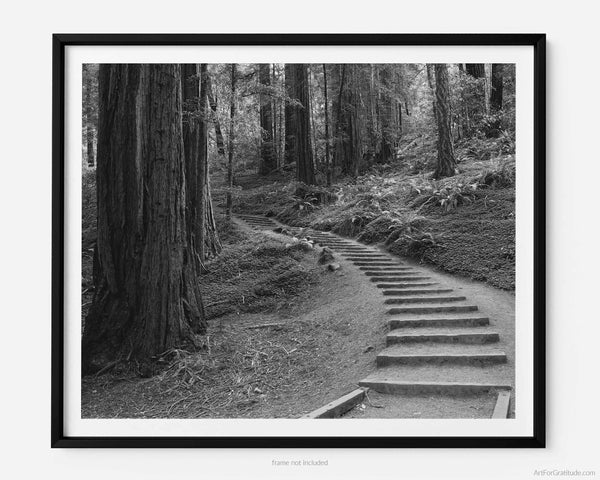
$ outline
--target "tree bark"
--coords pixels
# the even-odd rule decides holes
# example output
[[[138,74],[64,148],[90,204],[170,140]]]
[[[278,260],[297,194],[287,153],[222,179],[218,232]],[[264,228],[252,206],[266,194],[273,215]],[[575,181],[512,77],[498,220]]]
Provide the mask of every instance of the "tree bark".
[[[259,80],[261,87],[261,91],[259,96],[260,100],[260,116],[261,138],[261,161],[259,170],[259,174],[266,175],[277,169],[273,145],[273,123],[272,96],[270,90],[271,83],[270,64],[259,64]]]
[[[383,90],[382,106],[380,111],[382,128],[381,137],[381,148],[378,160],[381,163],[388,163],[393,160],[395,144],[394,138],[395,134],[394,130],[393,113],[393,98],[391,94],[392,88],[390,65],[383,65],[381,69],[381,79]]]
[[[326,168],[326,185],[331,187],[332,181],[332,169],[330,153],[330,140],[328,104],[328,92],[327,73],[327,69],[326,64],[322,64],[323,71],[324,85],[324,104],[325,126],[325,146]]]
[[[95,164],[94,141],[93,115],[92,94],[93,83],[92,80],[92,74],[85,64],[83,67],[84,85],[84,105],[85,105],[86,149],[87,163],[89,167],[93,167]]]
[[[206,78],[206,89],[208,101],[213,114],[213,122],[214,124],[217,149],[219,155],[225,156],[225,144],[220,123],[218,116],[218,103],[216,98],[214,95],[212,87],[212,80],[210,76],[207,71]]]
[[[452,176],[456,174],[456,162],[454,155],[451,132],[450,95],[449,89],[448,70],[446,64],[435,64],[435,113],[438,130],[438,148],[437,167],[434,173],[434,177],[437,178]]]
[[[292,67],[294,91],[294,97],[300,103],[294,109],[295,116],[294,120],[296,145],[294,151],[295,151],[297,167],[297,177],[298,181],[308,184],[313,184],[315,183],[310,126],[310,110],[308,84],[308,68],[307,64],[294,64]]]
[[[294,123],[295,119],[295,107],[293,103],[295,93],[294,84],[293,64],[285,64],[284,70],[285,80],[285,88],[288,99],[285,104],[284,114],[285,118],[285,133],[284,160],[286,164],[293,163],[296,159],[295,147],[296,143],[295,132],[296,134],[296,127]]]
[[[212,201],[209,186],[207,112],[207,87],[206,83],[207,71],[206,64],[182,64],[182,85],[184,112],[183,135],[186,166],[186,215],[189,239],[198,254],[199,267],[204,271],[204,261],[210,256],[216,255],[221,249],[212,209]]]
[[[490,99],[490,104],[492,111],[498,111],[502,109],[503,97],[503,64],[492,64],[491,92]]]
[[[467,73],[475,78],[484,78],[485,76],[485,64],[465,64],[465,69]]]
[[[230,122],[228,148],[228,162],[227,181],[228,187],[226,201],[226,216],[230,219],[232,215],[233,197],[234,163],[233,164],[234,154],[235,128],[236,96],[236,91],[237,73],[236,64],[231,64],[231,93],[230,116]]]
[[[86,320],[82,343],[82,372],[91,372],[116,359],[127,358],[146,362],[152,357],[175,347],[194,342],[194,333],[205,333],[206,326],[193,245],[189,242],[185,206],[185,169],[182,122],[181,69],[179,65],[169,64],[146,65],[104,64],[100,68],[100,99],[97,183],[98,216],[94,299]]]
[[[361,157],[361,145],[358,112],[359,107],[358,102],[358,96],[356,90],[356,65],[348,64],[342,64],[341,70],[338,100],[337,99],[336,138],[336,143],[334,157],[334,164],[341,166],[342,173],[353,176],[357,176]]]

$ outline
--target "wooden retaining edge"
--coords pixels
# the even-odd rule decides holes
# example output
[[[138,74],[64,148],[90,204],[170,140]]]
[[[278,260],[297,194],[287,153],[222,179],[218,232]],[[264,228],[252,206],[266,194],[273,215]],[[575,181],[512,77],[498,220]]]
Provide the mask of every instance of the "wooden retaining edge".
[[[491,419],[507,419],[509,415],[510,407],[511,390],[507,389],[499,392]]]
[[[359,388],[347,394],[328,404],[300,417],[302,419],[334,418],[340,417],[341,416],[361,402],[365,397],[369,389],[366,387],[359,387]]]

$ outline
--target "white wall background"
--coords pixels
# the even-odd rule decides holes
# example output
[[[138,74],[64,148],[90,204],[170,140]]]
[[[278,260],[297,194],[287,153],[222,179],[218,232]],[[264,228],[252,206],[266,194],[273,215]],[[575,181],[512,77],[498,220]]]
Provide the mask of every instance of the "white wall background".
[[[118,479],[227,478],[391,478],[530,479],[536,469],[593,469],[600,475],[597,441],[599,393],[597,367],[600,316],[596,291],[598,280],[598,228],[600,160],[597,149],[599,100],[595,91],[599,72],[596,10],[593,2],[571,0],[556,8],[549,2],[504,0],[496,5],[478,0],[382,1],[347,1],[327,4],[324,0],[281,1],[233,1],[225,2],[133,0],[71,1],[5,3],[0,28],[2,54],[0,128],[0,203],[2,227],[0,254],[2,323],[0,393],[0,470],[5,478]],[[139,33],[334,32],[356,33],[389,32],[473,33],[546,32],[548,36],[548,293],[548,447],[544,450],[332,450],[328,451],[256,450],[53,450],[49,449],[50,356],[51,68],[51,33]],[[328,458],[329,467],[271,468],[271,459]]]

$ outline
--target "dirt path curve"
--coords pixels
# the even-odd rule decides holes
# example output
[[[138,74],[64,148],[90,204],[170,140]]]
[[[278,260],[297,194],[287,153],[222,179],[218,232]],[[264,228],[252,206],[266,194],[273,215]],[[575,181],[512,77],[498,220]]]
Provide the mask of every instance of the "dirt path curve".
[[[376,246],[370,246],[330,233],[284,226],[293,233],[311,237],[318,245],[332,249],[343,270],[359,277],[360,289],[352,301],[370,305],[366,315],[375,332],[382,332],[386,345],[378,350],[371,373],[359,380],[358,385],[370,388],[367,400],[345,415],[352,418],[490,418],[499,391],[511,391],[510,416],[514,415],[515,396],[514,385],[514,295],[480,283],[455,277],[395,256]],[[283,225],[270,218],[247,215],[237,216],[256,230],[270,230]]]

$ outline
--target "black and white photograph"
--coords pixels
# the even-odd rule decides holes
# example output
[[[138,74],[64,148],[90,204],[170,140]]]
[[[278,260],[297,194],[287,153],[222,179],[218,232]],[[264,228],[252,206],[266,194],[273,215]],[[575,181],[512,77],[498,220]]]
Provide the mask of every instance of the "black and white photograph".
[[[65,209],[54,208],[55,229],[64,257],[55,257],[55,302],[53,358],[53,421],[58,441],[67,446],[368,446],[541,447],[544,436],[543,216],[543,35],[337,36],[288,35],[55,36],[55,93],[55,112],[65,128],[55,130],[55,192]]]
[[[3,48],[2,185],[0,189],[3,323],[2,366],[2,477],[51,480],[292,479],[524,480],[595,477],[599,471],[597,439],[600,385],[595,379],[600,325],[597,320],[598,222],[597,118],[600,107],[593,80],[599,77],[597,23],[592,4],[508,0],[488,5],[476,0],[413,2],[279,2],[272,0],[214,2],[107,0],[98,5],[66,0],[46,2],[13,3],[0,32]]]
[[[81,281],[82,362],[81,417],[92,419],[321,418],[358,419],[513,419],[520,398],[515,387],[515,124],[517,71],[512,63],[274,63],[162,64],[84,64],[82,68],[82,196]]]

